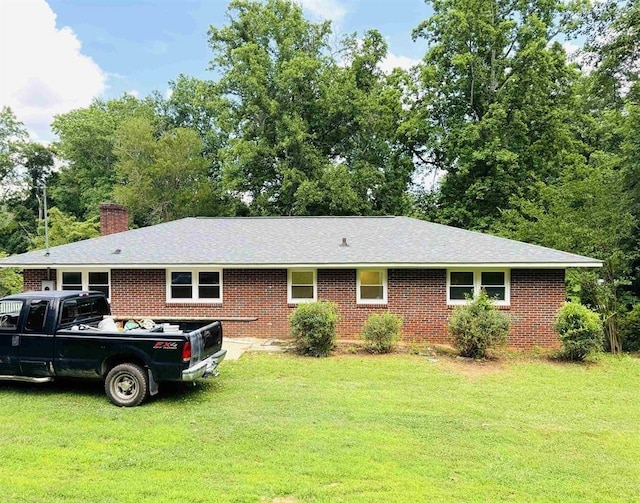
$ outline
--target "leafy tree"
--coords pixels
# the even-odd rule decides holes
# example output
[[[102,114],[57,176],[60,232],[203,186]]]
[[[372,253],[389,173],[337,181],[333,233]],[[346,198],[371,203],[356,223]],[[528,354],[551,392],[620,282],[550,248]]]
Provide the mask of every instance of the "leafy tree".
[[[214,53],[212,69],[223,73],[216,86],[220,96],[224,97],[221,125],[229,139],[221,154],[225,172],[225,180],[233,191],[250,199],[253,213],[289,213],[292,205],[291,195],[305,178],[315,179],[328,162],[315,142],[310,125],[322,116],[317,98],[321,90],[321,76],[328,62],[323,52],[327,47],[327,38],[330,32],[329,23],[316,24],[305,21],[300,7],[285,0],[268,0],[265,4],[244,0],[233,0],[228,7],[230,24],[222,28],[210,27],[209,40]]]
[[[0,111],[0,180],[2,188],[0,190],[0,197],[6,196],[5,193],[14,181],[12,177],[15,173],[14,170],[16,162],[14,156],[19,145],[27,139],[27,134],[23,124],[19,122],[10,108],[5,106]]]
[[[640,52],[640,3],[636,0],[608,0],[594,3],[593,8],[588,11],[581,29],[586,38],[584,50],[591,65],[595,66],[593,95],[619,108],[623,106],[624,98],[627,93],[637,96],[640,91],[638,87]]]
[[[202,155],[203,145],[198,133],[191,129],[179,128],[164,132],[158,138],[154,137],[154,125],[146,118],[133,118],[122,123],[117,132],[114,153],[118,160],[115,165],[119,183],[114,190],[116,201],[128,206],[135,221],[142,225],[149,225],[184,217],[202,214],[203,210],[215,202],[212,186],[208,177],[208,162]]]
[[[118,127],[126,120],[133,117],[144,117],[152,121],[155,117],[152,102],[142,101],[126,94],[122,98],[106,101],[96,100],[87,108],[79,109],[57,116],[52,124],[53,131],[59,136],[59,140],[55,145],[56,153],[67,165],[61,169],[58,182],[51,190],[52,199],[63,212],[71,214],[79,218],[85,218],[97,214],[100,202],[112,200],[113,187],[116,181],[115,168],[116,157],[113,152]]]
[[[23,159],[22,163],[25,169],[24,178],[27,188],[29,200],[37,202],[37,216],[40,220],[44,218],[44,188],[52,174],[54,163],[54,155],[50,148],[38,143],[27,143],[22,145],[20,154]]]
[[[342,40],[343,63],[330,69],[323,107],[327,112],[329,129],[320,136],[329,140],[329,155],[337,153],[343,160],[352,180],[350,185],[362,202],[362,208],[356,213],[365,214],[405,214],[410,206],[406,190],[411,185],[414,168],[413,152],[407,139],[402,132],[402,126],[412,113],[403,105],[406,89],[410,84],[410,76],[404,71],[397,69],[388,76],[382,73],[380,66],[387,53],[387,46],[381,34],[371,29],[361,39],[352,34]]]
[[[49,147],[33,142],[23,142],[13,145],[13,164],[10,187],[4,192],[4,210],[6,217],[6,224],[0,228],[0,246],[10,253],[18,253],[26,251],[29,247],[29,240],[37,231],[38,221],[44,219],[44,200],[45,186],[51,177],[54,161],[53,154]]]
[[[16,269],[10,268],[0,268],[0,298],[7,295],[21,292],[23,288],[23,277]],[[0,258],[6,257],[6,253],[0,251]]]
[[[183,75],[179,75],[177,79],[170,83],[170,94],[168,98],[164,98],[157,92],[153,94],[152,99],[156,108],[156,115],[165,123],[164,130],[168,130],[180,127],[194,130],[198,132],[204,144],[204,154],[214,162],[213,168],[218,170],[217,151],[222,145],[221,133],[218,124],[219,118],[222,108],[222,98],[216,93],[215,82],[203,80]]]
[[[224,137],[219,155],[225,182],[232,192],[248,201],[252,214],[348,214],[401,213],[408,206],[405,194],[413,169],[411,150],[404,147],[396,129],[407,113],[402,106],[401,76],[385,77],[378,68],[388,49],[381,35],[373,30],[359,40],[354,36],[344,38],[339,50],[344,58],[340,65],[331,54],[328,39],[331,31],[329,22],[318,24],[307,21],[298,5],[286,0],[270,0],[263,2],[236,0],[229,4],[229,25],[222,28],[211,27],[209,34],[214,56],[211,67],[222,74],[215,87],[221,102],[220,127]]]
[[[430,45],[420,70],[421,86],[415,108],[417,115],[406,127],[414,127],[406,134],[423,140],[417,154],[431,169],[443,174],[436,207],[439,220],[466,228],[489,229],[502,210],[509,208],[512,196],[533,198],[537,181],[547,183],[554,180],[562,166],[572,162],[571,156],[580,146],[572,136],[571,85],[578,74],[567,65],[564,49],[552,39],[563,29],[559,22],[570,13],[563,2],[549,1],[514,2],[510,0],[433,0],[434,15],[417,27],[413,36],[425,38]]]
[[[523,241],[586,255],[605,260],[620,251],[631,238],[636,222],[629,210],[629,205],[622,181],[622,173],[611,166],[605,164],[597,167],[581,165],[565,171],[556,184],[546,184],[539,182],[536,188],[539,195],[537,199],[532,201],[524,199],[514,201],[515,208],[503,211],[501,223],[496,228],[504,235]]]
[[[584,154],[573,164],[567,166],[553,184],[537,183],[537,199],[512,198],[512,209],[502,211],[501,222],[493,228],[505,236],[597,258],[604,261],[604,267],[598,270],[569,270],[567,274],[569,295],[597,311],[605,322],[605,330],[610,349],[615,352],[619,350],[618,319],[628,308],[633,261],[638,255],[633,243],[638,219],[633,213],[632,199],[627,185],[625,163],[619,146],[627,124],[621,114],[614,110],[587,118],[584,124],[576,126],[577,133],[583,138]]]
[[[638,133],[640,130],[640,104],[629,103],[620,118],[621,141],[620,145],[621,163],[623,167],[624,183],[628,189],[628,193],[631,200],[631,210],[636,219],[640,219],[640,139]],[[640,240],[636,235],[636,244]]]
[[[49,246],[56,246],[79,241],[100,236],[99,222],[99,218],[95,216],[85,221],[80,221],[71,215],[65,214],[56,207],[51,207],[48,212],[48,232]],[[32,249],[44,249],[46,244],[45,239],[44,222],[40,221],[38,228],[38,233],[30,239]]]

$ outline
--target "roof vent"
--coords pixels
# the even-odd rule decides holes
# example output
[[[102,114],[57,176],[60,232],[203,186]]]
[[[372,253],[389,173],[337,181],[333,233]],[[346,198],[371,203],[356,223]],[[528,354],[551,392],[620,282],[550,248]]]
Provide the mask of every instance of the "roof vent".
[[[121,249],[117,248],[113,253],[114,254],[119,254],[121,253]]]
[[[344,237],[342,238],[342,242],[340,246],[344,247],[348,247],[350,245],[347,243],[347,239],[348,238]]]

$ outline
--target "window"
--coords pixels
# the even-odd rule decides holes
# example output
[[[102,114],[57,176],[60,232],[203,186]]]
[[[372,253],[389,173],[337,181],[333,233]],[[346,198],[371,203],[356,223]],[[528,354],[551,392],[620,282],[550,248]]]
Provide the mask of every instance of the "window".
[[[62,272],[62,290],[83,290],[82,283],[82,272]]]
[[[317,274],[315,269],[309,269],[305,270],[288,270],[288,302],[291,303],[308,302],[316,300],[317,296]]]
[[[23,305],[23,301],[9,300],[0,301],[0,330],[16,330],[18,322]]]
[[[484,289],[489,297],[497,301],[506,301],[506,276],[504,271],[483,271],[481,274],[481,289]]]
[[[109,272],[88,272],[88,289],[104,293],[107,298],[110,297],[109,284]]]
[[[199,290],[198,297],[201,299],[220,299],[220,272],[207,271],[205,272],[199,272],[198,275],[199,280],[198,285]]]
[[[450,300],[464,300],[468,298],[472,298],[474,295],[474,273],[465,271],[452,271],[450,274]]]
[[[489,297],[493,299],[497,305],[510,305],[510,279],[508,270],[449,270],[447,276],[447,304],[461,304],[465,303],[467,299],[478,295],[483,288]]]
[[[103,297],[88,296],[75,299],[68,299],[63,302],[60,317],[60,323],[63,328],[67,328],[71,325],[81,323],[90,323],[102,320],[104,316],[110,314],[109,306]]]
[[[387,304],[387,271],[384,269],[359,269],[357,276],[357,302],[361,304]]]
[[[167,302],[222,302],[222,273],[218,270],[208,270],[204,271],[194,270],[178,270],[174,271],[167,271]]]
[[[170,299],[189,299],[193,298],[193,281],[191,272],[171,272],[171,292]]]
[[[93,290],[103,292],[108,299],[110,296],[110,273],[107,271],[60,271],[58,274],[58,284],[60,290]]]
[[[48,306],[49,305],[48,301],[42,300],[36,300],[38,301],[33,301],[29,307],[29,311],[25,325],[26,330],[37,331],[41,331],[44,327]]]

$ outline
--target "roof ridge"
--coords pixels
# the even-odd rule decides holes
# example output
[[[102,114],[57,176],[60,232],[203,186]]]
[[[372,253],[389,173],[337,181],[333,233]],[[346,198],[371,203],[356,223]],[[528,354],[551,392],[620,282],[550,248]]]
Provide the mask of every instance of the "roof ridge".
[[[209,216],[186,217],[188,218],[205,219],[228,220],[269,219],[329,219],[391,219],[404,217],[400,215],[347,215],[343,216],[323,215],[285,215],[281,216],[275,215],[269,216]]]

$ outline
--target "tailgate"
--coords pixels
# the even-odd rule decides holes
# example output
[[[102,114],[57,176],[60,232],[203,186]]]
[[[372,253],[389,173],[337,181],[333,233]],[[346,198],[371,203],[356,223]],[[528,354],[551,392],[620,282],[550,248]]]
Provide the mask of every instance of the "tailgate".
[[[220,321],[216,321],[201,328],[191,332],[188,335],[191,346],[191,365],[205,359],[221,350],[222,346],[222,325]]]

